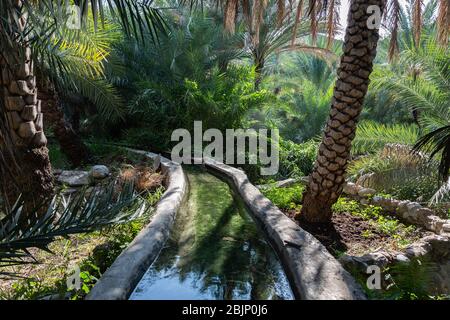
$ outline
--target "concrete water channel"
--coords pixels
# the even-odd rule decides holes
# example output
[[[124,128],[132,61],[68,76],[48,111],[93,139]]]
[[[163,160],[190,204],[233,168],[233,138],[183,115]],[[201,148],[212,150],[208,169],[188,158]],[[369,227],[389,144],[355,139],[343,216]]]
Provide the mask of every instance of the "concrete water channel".
[[[183,168],[189,181],[189,194],[183,206],[179,211],[169,239],[156,260],[148,269],[131,294],[130,300],[204,300],[250,300],[295,299],[288,280],[278,257],[247,211],[244,204],[227,183],[200,167],[187,166]]]

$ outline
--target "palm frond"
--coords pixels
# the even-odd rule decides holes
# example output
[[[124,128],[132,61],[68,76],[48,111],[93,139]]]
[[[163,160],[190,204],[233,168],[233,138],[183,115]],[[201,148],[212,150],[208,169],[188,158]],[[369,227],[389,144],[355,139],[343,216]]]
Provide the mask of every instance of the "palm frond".
[[[301,20],[303,16],[303,0],[300,0],[298,3],[296,13],[294,26],[292,36],[292,45],[294,45],[296,40],[297,40],[297,34],[298,28],[300,24]]]
[[[353,142],[353,146],[352,148],[354,153],[358,154],[375,152],[381,149],[388,144],[400,144],[412,146],[415,144],[419,136],[419,130],[415,127],[411,125],[397,124],[387,125],[369,121],[364,121],[359,124],[357,131],[357,134]]]
[[[327,49],[331,48],[335,37],[338,30],[339,31],[340,26],[339,19],[339,9],[340,5],[341,5],[339,0],[329,0],[326,8],[327,14]]]
[[[386,22],[387,20],[388,27],[391,31],[390,44],[389,43],[388,57],[389,61],[393,61],[397,57],[399,53],[398,37],[399,29],[399,25],[401,17],[401,8],[400,4],[398,0],[392,0],[388,5],[387,12],[389,13],[385,16]]]
[[[445,181],[432,197],[430,201],[431,204],[437,204],[445,201],[449,199],[450,195],[450,177],[446,182]]]
[[[439,128],[421,137],[418,141],[414,146],[414,151],[422,151],[430,154],[431,158],[437,157],[438,153],[440,155],[439,174],[443,181],[447,180],[449,175],[450,165],[450,124]]]
[[[0,224],[0,267],[14,264],[29,263],[32,258],[27,248],[36,247],[43,250],[48,250],[47,246],[59,236],[63,237],[72,234],[90,232],[108,225],[125,223],[143,217],[150,208],[134,191],[134,186],[130,183],[119,185],[115,181],[105,188],[84,189],[74,197],[61,194],[56,195],[44,215],[36,210],[33,224],[26,228],[22,227],[24,222],[21,217],[22,203],[19,199]]]

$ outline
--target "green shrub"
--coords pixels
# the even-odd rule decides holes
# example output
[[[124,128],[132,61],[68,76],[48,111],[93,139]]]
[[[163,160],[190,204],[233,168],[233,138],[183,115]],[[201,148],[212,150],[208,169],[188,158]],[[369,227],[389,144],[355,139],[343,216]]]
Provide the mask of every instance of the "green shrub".
[[[67,158],[62,152],[58,144],[50,144],[48,145],[49,153],[49,157],[54,168],[61,169],[70,168],[70,163]]]
[[[299,177],[308,175],[312,172],[318,151],[318,142],[314,140],[309,141],[301,144],[297,144],[291,141],[281,139],[280,144],[280,167],[279,176],[283,178],[292,177]]]
[[[222,130],[236,128],[246,128],[249,114],[253,109],[257,109],[270,100],[272,96],[267,90],[254,91],[255,69],[249,66],[232,62],[239,54],[239,50],[227,43],[234,39],[223,38],[223,28],[213,20],[199,16],[193,16],[179,21],[169,21],[171,31],[169,35],[160,39],[160,43],[156,44],[149,43],[147,47],[140,47],[135,42],[124,41],[116,47],[115,55],[120,59],[126,68],[126,75],[119,74],[117,84],[128,102],[127,114],[122,128],[126,140],[135,145],[148,146],[169,149],[172,131],[181,127],[192,132],[194,121],[202,121],[204,130],[211,128]]]
[[[434,162],[429,162],[426,156],[411,153],[411,148],[403,145],[393,145],[387,144],[381,150],[374,154],[362,157],[350,163],[348,171],[349,179],[357,181],[362,175],[371,174],[371,176],[362,182],[364,186],[376,189],[377,191],[390,194],[395,198],[403,200],[427,201],[431,198],[438,188],[438,181],[436,165]]]
[[[262,191],[264,195],[274,203],[278,208],[283,209],[298,209],[301,202],[304,190],[304,186],[300,185],[295,185],[295,186],[284,188],[273,187]]]

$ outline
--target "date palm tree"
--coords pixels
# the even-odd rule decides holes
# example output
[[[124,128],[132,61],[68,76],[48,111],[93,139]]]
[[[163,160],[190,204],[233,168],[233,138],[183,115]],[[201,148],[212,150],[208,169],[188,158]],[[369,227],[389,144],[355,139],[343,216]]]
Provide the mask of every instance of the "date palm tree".
[[[311,223],[326,223],[332,220],[332,205],[336,202],[342,191],[352,143],[356,133],[356,125],[361,112],[376,54],[379,31],[378,27],[370,28],[368,22],[371,15],[368,11],[369,6],[377,6],[382,14],[387,7],[387,20],[392,28],[392,38],[390,48],[390,56],[396,51],[397,43],[397,27],[399,23],[400,4],[398,0],[385,1],[381,0],[367,1],[352,0],[348,17],[348,25],[343,46],[344,51],[341,60],[329,118],[325,130],[314,169],[309,179],[309,183],[304,195],[302,211],[299,218]],[[448,36],[448,18],[450,14],[448,8],[448,1],[440,1],[438,12],[438,26],[439,44],[444,45]],[[413,16],[413,30],[416,48],[418,47],[421,35],[423,2],[419,0],[410,0]]]
[[[415,145],[414,149],[429,154],[431,159],[435,158],[439,159],[438,173],[443,187],[437,192],[432,201],[438,201],[449,193],[450,147],[450,85],[448,80],[450,76],[450,62],[449,49],[440,47],[435,39],[429,37],[419,49],[411,48],[403,51],[398,62],[390,67],[384,67],[374,73],[373,81],[374,87],[385,89],[393,101],[399,103],[406,108],[420,111],[419,123],[422,135]]]
[[[78,30],[72,30],[66,27],[61,27],[54,38],[40,38],[31,44],[34,53],[35,67],[38,89],[38,98],[41,102],[41,111],[45,115],[44,130],[52,129],[53,133],[59,144],[62,152],[66,155],[73,167],[77,167],[88,161],[90,157],[88,149],[72,125],[72,121],[67,118],[67,114],[76,110],[75,106],[84,100],[91,102],[100,112],[105,120],[110,119],[114,121],[122,117],[122,104],[117,92],[106,79],[104,70],[112,49],[113,44],[120,38],[120,31],[114,23],[104,21],[100,30],[95,30],[91,18],[89,27]]]
[[[0,142],[2,157],[2,166],[8,166],[1,170],[2,175],[0,182],[7,206],[11,207],[21,193],[28,209],[38,206],[52,194],[53,187],[50,161],[48,156],[47,141],[43,128],[43,117],[36,81],[32,45],[33,40],[44,37],[50,38],[54,37],[60,26],[66,24],[68,16],[64,13],[70,1],[36,0],[5,0],[0,3],[0,66],[1,70],[0,93],[0,112],[4,125],[1,129]],[[96,29],[101,27],[97,22],[105,20],[106,13],[112,15],[120,24],[125,34],[144,40],[146,34],[156,36],[164,27],[160,12],[152,7],[153,1],[142,1],[120,0],[108,1],[109,13],[104,10],[103,1],[78,0],[74,2],[80,9],[81,26],[85,27],[91,16]],[[48,28],[37,28],[45,24]]]
[[[355,136],[357,122],[359,117],[367,90],[379,39],[379,26],[371,27],[369,20],[372,14],[367,8],[373,5],[378,7],[380,13],[384,12],[386,1],[382,0],[352,0],[349,8],[348,25],[346,30],[341,61],[338,71],[338,79],[335,85],[330,114],[319,150],[318,156],[306,190],[304,194],[302,211],[299,218],[311,223],[325,223],[331,221],[332,211],[332,205],[336,202],[342,191],[345,180],[345,175],[350,155],[352,141]]]

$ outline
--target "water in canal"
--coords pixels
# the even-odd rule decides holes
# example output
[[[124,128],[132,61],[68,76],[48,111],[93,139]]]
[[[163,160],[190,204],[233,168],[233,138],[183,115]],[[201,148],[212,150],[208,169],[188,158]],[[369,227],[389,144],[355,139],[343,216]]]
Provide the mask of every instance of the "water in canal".
[[[256,226],[241,202],[234,198],[233,193],[228,184],[197,167],[189,167],[185,169],[190,185],[189,197],[177,217],[171,237],[158,258],[147,271],[131,295],[132,300],[239,300],[252,300],[293,299],[293,295],[281,265],[275,253]]]

